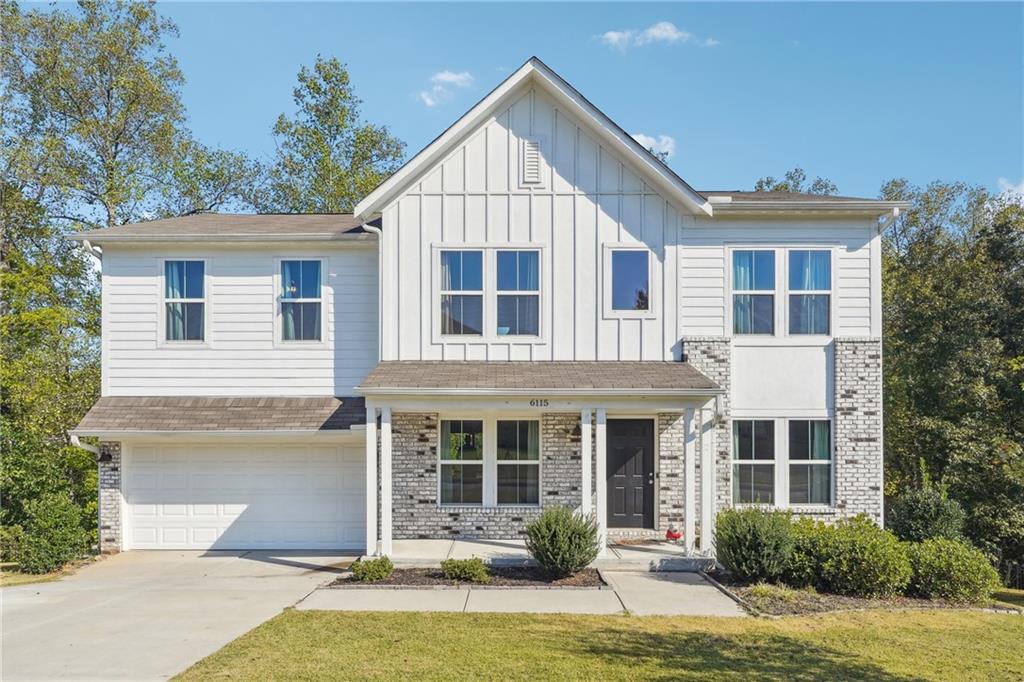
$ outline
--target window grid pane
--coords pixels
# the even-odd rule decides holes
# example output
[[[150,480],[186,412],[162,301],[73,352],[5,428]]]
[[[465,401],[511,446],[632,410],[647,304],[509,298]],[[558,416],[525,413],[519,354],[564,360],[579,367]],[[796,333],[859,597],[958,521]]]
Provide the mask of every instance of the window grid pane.
[[[775,287],[775,264],[774,251],[768,250],[744,250],[733,252],[733,280],[732,285],[734,291],[773,291]]]
[[[441,296],[441,333],[447,335],[482,335],[483,326],[482,321],[483,308],[481,295],[454,295],[446,294]]]
[[[755,334],[770,335],[774,334],[774,294],[734,294],[733,325],[735,334]]]
[[[797,291],[827,291],[831,289],[831,259],[829,251],[821,250],[794,250],[789,252],[789,289]]]
[[[440,467],[440,498],[442,504],[482,504],[483,498],[483,465],[479,463],[442,463]]]
[[[830,294],[789,294],[789,334],[807,334],[828,335],[830,331]]]
[[[528,335],[535,336],[539,335],[539,296],[533,295],[498,295],[497,300],[497,335]]]
[[[497,501],[499,505],[535,505],[539,503],[539,464],[497,464]]]

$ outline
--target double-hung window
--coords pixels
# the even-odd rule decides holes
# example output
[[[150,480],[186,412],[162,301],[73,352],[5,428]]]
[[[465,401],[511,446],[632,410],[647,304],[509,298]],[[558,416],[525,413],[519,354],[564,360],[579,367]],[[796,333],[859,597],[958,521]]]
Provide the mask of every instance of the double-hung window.
[[[321,260],[281,260],[281,288],[280,309],[282,324],[282,341],[320,341],[322,333],[322,313]]]
[[[790,420],[788,424],[789,432],[789,504],[831,505],[832,468],[831,424],[829,420]]]
[[[497,336],[520,335],[535,336],[539,335],[539,279],[539,252],[535,250],[499,250],[496,255],[497,269],[496,293],[497,299]]]
[[[737,250],[732,252],[733,328],[733,333],[739,335],[773,335],[775,330],[774,317],[776,280],[775,279],[775,252],[771,250]]]
[[[484,288],[483,267],[483,252],[479,250],[443,250],[440,254],[441,333],[445,335],[456,335],[479,336],[483,335],[483,292]]]
[[[733,502],[737,504],[775,504],[775,422],[771,420],[734,420],[732,424],[733,428]]]
[[[202,342],[204,338],[205,296],[205,262],[200,260],[166,260],[164,264],[164,272],[165,340],[173,342],[182,341]]]
[[[484,453],[483,420],[443,420],[441,426],[439,451],[440,463],[440,500],[442,504],[455,504],[478,505],[483,503]]]
[[[827,250],[789,250],[789,300],[788,304],[789,316],[789,334],[794,335],[828,335],[830,331],[831,275],[831,253]]]
[[[502,505],[507,504],[511,505],[522,504],[535,505],[539,503],[539,438],[540,422],[535,420],[497,420],[496,439],[497,481],[497,504]]]

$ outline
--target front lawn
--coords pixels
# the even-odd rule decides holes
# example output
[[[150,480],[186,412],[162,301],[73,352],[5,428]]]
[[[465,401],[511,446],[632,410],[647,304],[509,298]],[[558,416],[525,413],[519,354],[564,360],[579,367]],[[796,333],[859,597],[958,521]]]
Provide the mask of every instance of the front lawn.
[[[860,680],[953,679],[1018,680],[1024,678],[1024,660],[1020,646],[1024,638],[1024,616],[958,611],[936,612],[863,612],[788,618],[779,620],[608,616],[544,616],[540,615],[322,612],[289,610],[250,632],[184,672],[178,679],[340,679],[363,678],[404,679],[711,679]]]
[[[21,585],[54,581],[69,575],[82,565],[91,562],[91,558],[69,564],[61,569],[50,573],[40,574],[23,573],[17,570],[17,564],[13,563],[0,564],[0,587],[12,587]]]

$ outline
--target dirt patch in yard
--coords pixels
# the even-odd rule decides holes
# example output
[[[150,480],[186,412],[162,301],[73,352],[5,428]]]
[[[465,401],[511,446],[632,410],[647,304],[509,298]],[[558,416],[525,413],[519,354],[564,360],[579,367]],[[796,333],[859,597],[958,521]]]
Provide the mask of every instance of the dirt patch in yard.
[[[445,578],[439,568],[409,568],[395,569],[391,576],[385,580],[373,583],[360,582],[349,575],[340,577],[327,587],[347,587],[372,585],[381,586],[401,586],[424,587],[449,586],[500,587],[578,587],[591,588],[602,587],[606,585],[596,569],[586,569],[568,577],[559,579],[552,579],[539,568],[530,566],[495,566],[489,568],[490,581],[482,584],[458,582]]]

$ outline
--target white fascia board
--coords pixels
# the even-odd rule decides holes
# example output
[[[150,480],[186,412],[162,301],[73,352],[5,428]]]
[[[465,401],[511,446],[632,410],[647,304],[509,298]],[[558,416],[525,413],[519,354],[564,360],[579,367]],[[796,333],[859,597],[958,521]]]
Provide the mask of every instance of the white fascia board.
[[[365,220],[376,214],[390,201],[431,167],[462,139],[463,135],[495,112],[503,101],[521,84],[532,78],[550,94],[584,121],[588,121],[601,138],[625,152],[639,168],[646,171],[645,175],[670,196],[676,198],[692,212],[712,215],[712,205],[663,164],[658,161],[629,135],[536,57],[532,57],[421,151],[356,205],[353,214]]]
[[[450,397],[467,396],[519,396],[530,395],[588,397],[613,396],[632,396],[641,397],[646,396],[711,397],[725,393],[724,389],[662,389],[636,388],[606,389],[584,388],[540,388],[518,389],[476,388],[423,388],[407,387],[367,388],[356,386],[354,392],[368,397],[377,396],[404,396],[409,397],[432,396],[446,396]]]
[[[808,202],[798,201],[751,201],[733,200],[728,202],[714,202],[714,211],[721,215],[727,214],[790,213],[840,213],[880,215],[891,214],[894,209],[905,210],[911,206],[906,202],[889,202],[869,200],[863,201]]]
[[[364,423],[347,430],[223,430],[216,431],[184,430],[169,431],[135,430],[106,431],[96,430],[72,430],[71,435],[96,437],[102,440],[118,441],[131,440],[253,440],[293,440],[341,441],[364,437],[366,428]]]
[[[371,233],[345,234],[325,234],[319,233],[297,234],[172,234],[140,235],[111,235],[75,233],[64,238],[73,241],[88,241],[98,244],[118,242],[127,243],[190,243],[194,242],[211,243],[260,242],[282,242],[286,241],[303,242],[364,242],[377,240],[377,235]]]

